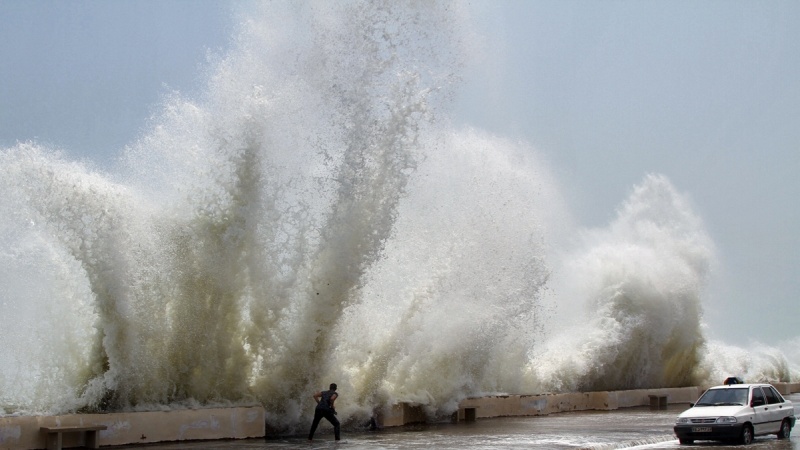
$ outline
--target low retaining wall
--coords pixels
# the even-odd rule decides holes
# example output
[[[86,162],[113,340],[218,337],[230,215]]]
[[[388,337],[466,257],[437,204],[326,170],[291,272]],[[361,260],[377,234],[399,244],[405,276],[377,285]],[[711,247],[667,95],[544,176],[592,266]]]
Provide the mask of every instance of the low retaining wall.
[[[686,404],[695,402],[709,386],[697,387],[647,389],[620,391],[605,391],[582,393],[569,393],[530,395],[504,395],[469,398],[461,401],[453,420],[466,421],[484,418],[522,416],[534,416],[573,411],[604,410],[652,405],[652,396],[659,399],[658,405],[675,404]],[[379,423],[386,427],[396,426],[425,421],[426,417],[422,406],[407,404],[398,404],[385,409],[379,416]],[[784,396],[800,391],[800,383],[772,383]]]
[[[475,409],[475,418],[484,418],[510,416],[528,416],[545,415],[562,412],[592,410],[613,410],[621,408],[650,405],[650,396],[666,397],[668,403],[690,403],[697,399],[702,390],[697,387],[680,388],[648,389],[624,391],[608,391],[581,393],[571,393],[532,395],[514,395],[472,398],[466,399],[459,404],[458,419],[464,421],[466,409]]]
[[[263,437],[265,433],[265,409],[259,405],[251,407],[241,407],[99,414],[80,414],[57,416],[18,416],[0,417],[0,449],[46,449],[45,435],[39,427],[106,425],[108,429],[98,432],[98,445],[103,446],[162,442],[169,441],[235,439]],[[63,448],[85,446],[82,433],[68,433],[63,435]]]
[[[695,402],[708,387],[685,387],[679,388],[644,389],[638,390],[533,395],[518,395],[472,398],[462,401],[459,405],[458,420],[465,420],[465,409],[474,408],[475,418],[487,418],[494,417],[544,415],[561,412],[589,410],[604,410],[651,405],[651,396],[666,397],[666,404],[686,404]],[[800,383],[772,383],[784,396],[795,392],[800,392]]]
[[[793,393],[800,392],[800,383],[771,383],[782,395],[788,395]]]
[[[262,406],[96,414],[81,414],[57,416],[16,416],[0,417],[0,449],[42,449],[46,447],[45,436],[39,427],[106,425],[108,429],[98,432],[98,443],[102,446],[178,441],[260,438],[265,436],[265,410]],[[651,396],[675,404],[694,402],[705,391],[704,387],[673,388],[532,395],[505,395],[470,398],[463,400],[453,418],[457,420],[511,416],[534,416],[573,411],[604,410],[651,405]],[[423,406],[405,403],[387,406],[379,414],[378,421],[381,426],[389,427],[427,421]],[[86,445],[81,434],[64,434],[64,448]],[[800,383],[772,383],[784,395],[800,391]]]

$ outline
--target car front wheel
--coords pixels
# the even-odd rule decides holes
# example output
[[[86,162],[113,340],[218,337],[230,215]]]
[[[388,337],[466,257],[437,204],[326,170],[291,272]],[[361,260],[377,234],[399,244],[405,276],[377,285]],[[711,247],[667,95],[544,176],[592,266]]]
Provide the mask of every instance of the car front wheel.
[[[690,445],[694,443],[694,441],[693,439],[685,438],[679,438],[679,441],[681,445]]]
[[[787,419],[784,419],[781,425],[781,427],[778,433],[777,434],[777,438],[780,439],[788,439],[790,438],[791,430],[791,425]]]
[[[753,429],[748,425],[744,426],[742,430],[740,439],[740,443],[744,445],[748,445],[752,443],[753,439]]]

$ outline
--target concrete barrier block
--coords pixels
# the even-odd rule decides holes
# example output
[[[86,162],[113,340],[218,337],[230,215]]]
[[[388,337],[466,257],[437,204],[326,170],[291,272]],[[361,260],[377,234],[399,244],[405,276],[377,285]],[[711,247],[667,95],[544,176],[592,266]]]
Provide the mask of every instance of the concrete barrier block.
[[[46,447],[46,437],[39,427],[106,425],[107,429],[98,432],[97,441],[100,446],[191,440],[236,439],[263,437],[265,433],[265,412],[263,406],[252,407],[218,408],[143,412],[127,412],[100,414],[77,414],[53,416],[0,417],[0,449],[40,449]],[[77,433],[70,433],[62,435],[63,448],[85,445],[84,437]]]
[[[381,427],[387,427],[400,426],[404,425],[404,421],[403,408],[401,404],[395,404],[383,408],[378,413],[378,422]]]
[[[416,423],[424,423],[427,419],[423,406],[409,403],[398,403],[386,407],[378,412],[378,424],[382,427],[402,426],[407,424]]]

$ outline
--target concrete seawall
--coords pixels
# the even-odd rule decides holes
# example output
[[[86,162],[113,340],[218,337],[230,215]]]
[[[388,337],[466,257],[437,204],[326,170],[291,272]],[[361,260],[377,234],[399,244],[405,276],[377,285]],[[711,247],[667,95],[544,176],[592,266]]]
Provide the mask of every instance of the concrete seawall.
[[[483,418],[545,415],[563,412],[593,410],[612,410],[623,408],[651,405],[654,396],[665,404],[686,404],[694,402],[708,387],[685,387],[679,388],[645,389],[637,390],[527,395],[504,395],[469,398],[460,402],[458,410],[454,419],[459,421]],[[410,404],[398,404],[384,409],[381,413],[379,422],[384,426],[399,426],[411,423],[425,421],[425,414],[422,406]],[[800,391],[800,383],[772,383],[784,395]]]
[[[265,415],[264,408],[260,406],[246,407],[216,408],[181,410],[95,414],[75,414],[55,416],[18,416],[0,417],[0,449],[46,449],[46,437],[39,427],[54,427],[104,425],[108,428],[99,432],[97,438],[100,446],[192,440],[244,439],[264,436],[265,424]],[[82,433],[65,433],[63,437],[63,448],[86,446],[85,438]]]
[[[614,410],[620,408],[650,405],[651,396],[662,397],[669,403],[689,403],[695,401],[704,390],[699,387],[680,388],[648,389],[624,391],[608,391],[581,393],[568,393],[529,395],[504,395],[470,398],[461,401],[454,420],[467,421],[482,418],[547,415],[561,412],[595,410]],[[398,426],[410,423],[426,421],[422,405],[398,404],[384,410],[379,420],[383,426]]]
[[[99,432],[97,437],[99,446],[106,446],[192,440],[209,440],[259,438],[265,436],[265,409],[260,406],[217,408],[97,414],[76,414],[57,416],[14,416],[0,417],[0,449],[42,449],[46,447],[45,436],[40,427],[105,425],[107,429]],[[674,404],[695,402],[705,387],[674,388],[531,395],[504,395],[469,398],[462,401],[452,419],[463,421],[497,417],[545,415],[562,412],[592,410],[603,410],[652,405],[655,399]],[[384,408],[379,415],[379,424],[385,427],[399,426],[427,420],[421,405],[402,403]],[[85,446],[85,438],[81,433],[69,433],[63,435],[63,448]],[[775,383],[776,388],[784,395],[800,391],[800,383]]]

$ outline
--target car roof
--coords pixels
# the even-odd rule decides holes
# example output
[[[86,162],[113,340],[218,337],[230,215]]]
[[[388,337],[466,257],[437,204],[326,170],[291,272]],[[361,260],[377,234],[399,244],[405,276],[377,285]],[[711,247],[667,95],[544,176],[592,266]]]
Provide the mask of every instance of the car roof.
[[[738,384],[734,384],[722,385],[714,386],[708,389],[721,389],[738,388],[761,387],[768,386],[772,385],[768,383],[740,383]]]

